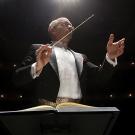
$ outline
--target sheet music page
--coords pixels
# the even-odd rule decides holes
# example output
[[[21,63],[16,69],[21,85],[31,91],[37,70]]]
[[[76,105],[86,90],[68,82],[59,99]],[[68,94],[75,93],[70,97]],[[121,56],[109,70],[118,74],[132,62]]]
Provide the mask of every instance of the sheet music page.
[[[34,107],[21,110],[18,111],[41,111],[52,110],[56,110],[56,108],[48,105],[42,105]]]
[[[36,112],[41,111],[53,111],[51,110],[57,111],[55,107],[50,106],[46,105],[41,105],[39,106],[33,107],[25,109],[12,111],[0,111],[0,114],[5,113],[9,113],[16,112],[14,113],[19,112],[30,112],[35,111],[33,112],[38,111]]]
[[[85,112],[89,111],[94,108],[98,108],[97,107],[85,105],[77,103],[69,102],[65,102],[67,103],[62,103],[58,105],[57,104],[56,110],[57,108],[58,112]]]

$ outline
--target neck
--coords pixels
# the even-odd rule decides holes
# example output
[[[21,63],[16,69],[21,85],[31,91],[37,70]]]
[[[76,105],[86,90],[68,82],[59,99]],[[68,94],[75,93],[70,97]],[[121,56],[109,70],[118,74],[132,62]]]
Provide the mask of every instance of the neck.
[[[62,42],[58,42],[55,46],[60,47],[68,48],[68,43],[64,42],[60,41]],[[53,41],[53,45],[54,44],[58,41]]]

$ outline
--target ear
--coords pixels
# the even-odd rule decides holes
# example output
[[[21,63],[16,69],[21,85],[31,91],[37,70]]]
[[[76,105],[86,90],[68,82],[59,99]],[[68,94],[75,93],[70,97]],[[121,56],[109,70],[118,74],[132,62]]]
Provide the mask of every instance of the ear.
[[[48,32],[52,40],[56,40],[57,34],[55,29],[48,29]]]
[[[56,35],[56,31],[53,27],[53,29],[48,29],[48,32],[52,35]]]

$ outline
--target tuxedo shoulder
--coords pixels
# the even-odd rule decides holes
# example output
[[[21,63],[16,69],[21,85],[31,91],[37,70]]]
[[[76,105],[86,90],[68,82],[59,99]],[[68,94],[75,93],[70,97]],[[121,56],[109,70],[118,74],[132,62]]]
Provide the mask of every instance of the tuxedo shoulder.
[[[75,50],[70,49],[71,51],[78,55],[80,55],[85,56],[83,55],[87,56],[84,54],[79,52],[73,51]]]
[[[42,45],[44,44],[32,44],[32,48],[37,49]]]
[[[87,54],[79,53],[81,52],[76,52],[74,51],[75,54],[80,55],[83,59],[84,61],[88,61],[88,59],[86,55]]]

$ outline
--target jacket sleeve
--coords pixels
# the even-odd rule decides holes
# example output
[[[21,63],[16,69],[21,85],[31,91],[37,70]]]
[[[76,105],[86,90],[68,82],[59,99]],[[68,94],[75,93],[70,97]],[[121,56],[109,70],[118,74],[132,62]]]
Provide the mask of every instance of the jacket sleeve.
[[[22,62],[15,70],[13,74],[13,83],[17,86],[24,85],[32,81],[33,79],[31,73],[31,66],[36,60],[35,52],[37,48],[33,47],[35,46],[33,44],[30,48],[30,49],[27,55]]]
[[[88,80],[89,82],[89,80],[97,85],[104,85],[108,83],[108,82],[111,78],[114,72],[114,68],[115,70],[114,66],[107,61],[106,58],[105,58],[102,65],[100,66],[99,67],[88,61],[86,61],[87,72],[87,76]]]

